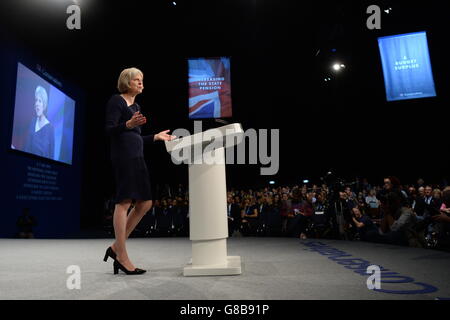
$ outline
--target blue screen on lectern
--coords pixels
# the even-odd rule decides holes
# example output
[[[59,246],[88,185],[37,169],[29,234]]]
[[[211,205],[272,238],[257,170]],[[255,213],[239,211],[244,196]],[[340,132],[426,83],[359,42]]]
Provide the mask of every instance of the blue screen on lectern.
[[[431,64],[428,47],[426,32],[411,33],[377,38],[381,57],[387,100],[392,101],[421,98],[432,97],[436,96]]]

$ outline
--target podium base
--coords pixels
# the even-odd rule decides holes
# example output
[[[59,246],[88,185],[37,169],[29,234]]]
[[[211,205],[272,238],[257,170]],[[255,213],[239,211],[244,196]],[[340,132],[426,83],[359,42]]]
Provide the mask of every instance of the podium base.
[[[237,275],[241,274],[241,260],[240,256],[227,256],[227,264],[217,265],[208,265],[194,266],[191,264],[187,264],[184,268],[183,276],[209,276],[232,275]]]

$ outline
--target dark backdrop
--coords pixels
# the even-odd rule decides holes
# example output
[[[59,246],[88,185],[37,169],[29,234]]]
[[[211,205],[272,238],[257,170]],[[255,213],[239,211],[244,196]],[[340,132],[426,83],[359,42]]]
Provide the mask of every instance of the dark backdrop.
[[[105,103],[115,91],[117,77],[123,68],[135,66],[143,70],[145,90],[138,100],[149,122],[143,133],[155,132],[165,129],[192,128],[192,123],[187,120],[187,56],[232,56],[233,121],[241,122],[244,128],[280,128],[280,169],[276,177],[259,176],[259,165],[228,167],[227,178],[229,187],[264,186],[271,180],[288,184],[298,183],[304,178],[317,179],[330,170],[347,179],[364,176],[379,184],[384,175],[397,175],[405,182],[413,182],[420,176],[431,182],[439,183],[448,175],[448,118],[445,113],[448,102],[446,44],[448,36],[446,1],[431,0],[421,5],[404,1],[318,1],[240,0],[176,1],[176,6],[170,1],[135,1],[80,0],[82,19],[82,30],[71,31],[66,28],[66,7],[73,1],[1,1],[0,25],[3,40],[32,54],[50,71],[54,70],[82,89],[86,96],[85,146],[82,197],[82,221],[85,226],[98,224],[104,200],[113,193],[114,188],[108,154],[108,144],[103,132]],[[376,39],[380,36],[427,30],[438,98],[386,103],[381,66]],[[187,183],[187,167],[174,165],[160,143],[146,150],[154,185]],[[383,13],[381,30],[368,30],[366,26],[366,7],[371,4],[394,9],[389,14]],[[335,76],[329,66],[339,58],[347,67],[343,72]],[[332,77],[331,81],[325,82],[324,77]]]

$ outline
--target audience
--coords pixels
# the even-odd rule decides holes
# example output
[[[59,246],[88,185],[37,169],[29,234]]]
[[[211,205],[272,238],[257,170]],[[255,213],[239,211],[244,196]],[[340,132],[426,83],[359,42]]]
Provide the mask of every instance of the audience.
[[[427,184],[420,178],[415,185],[402,185],[397,177],[389,176],[383,179],[383,185],[370,184],[366,178],[359,182],[346,185],[301,185],[241,190],[233,188],[227,192],[227,209],[229,236],[290,236],[302,239],[317,238],[356,240],[417,247],[450,249],[450,187],[445,188],[435,185]],[[189,207],[188,190],[181,185],[177,185],[174,198],[165,195],[156,201],[140,229],[148,229],[143,234],[149,236],[189,236]]]

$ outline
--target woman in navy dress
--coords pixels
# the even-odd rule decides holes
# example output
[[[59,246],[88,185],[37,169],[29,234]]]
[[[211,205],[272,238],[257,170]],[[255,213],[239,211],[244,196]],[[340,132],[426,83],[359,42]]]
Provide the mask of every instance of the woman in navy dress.
[[[46,116],[48,103],[48,95],[46,90],[42,86],[37,86],[35,92],[35,102],[34,106],[36,118],[34,118],[29,127],[28,134],[25,146],[24,151],[51,159],[54,159],[54,127],[49,121]]]
[[[107,249],[104,260],[110,257],[114,259],[114,273],[117,275],[119,268],[127,274],[141,274],[146,271],[134,266],[128,256],[125,241],[145,214],[149,211],[152,205],[152,194],[147,167],[144,158],[143,143],[151,143],[158,140],[169,141],[176,137],[168,134],[169,130],[163,131],[155,135],[141,136],[141,126],[146,123],[146,118],[140,111],[140,107],[135,101],[135,97],[143,91],[143,73],[135,68],[129,68],[122,71],[118,80],[118,89],[120,93],[112,96],[107,104],[106,119],[106,132],[110,136],[111,148],[111,157],[116,183],[116,202],[113,219],[115,235],[115,243]],[[127,213],[134,200],[135,204],[131,211]]]

